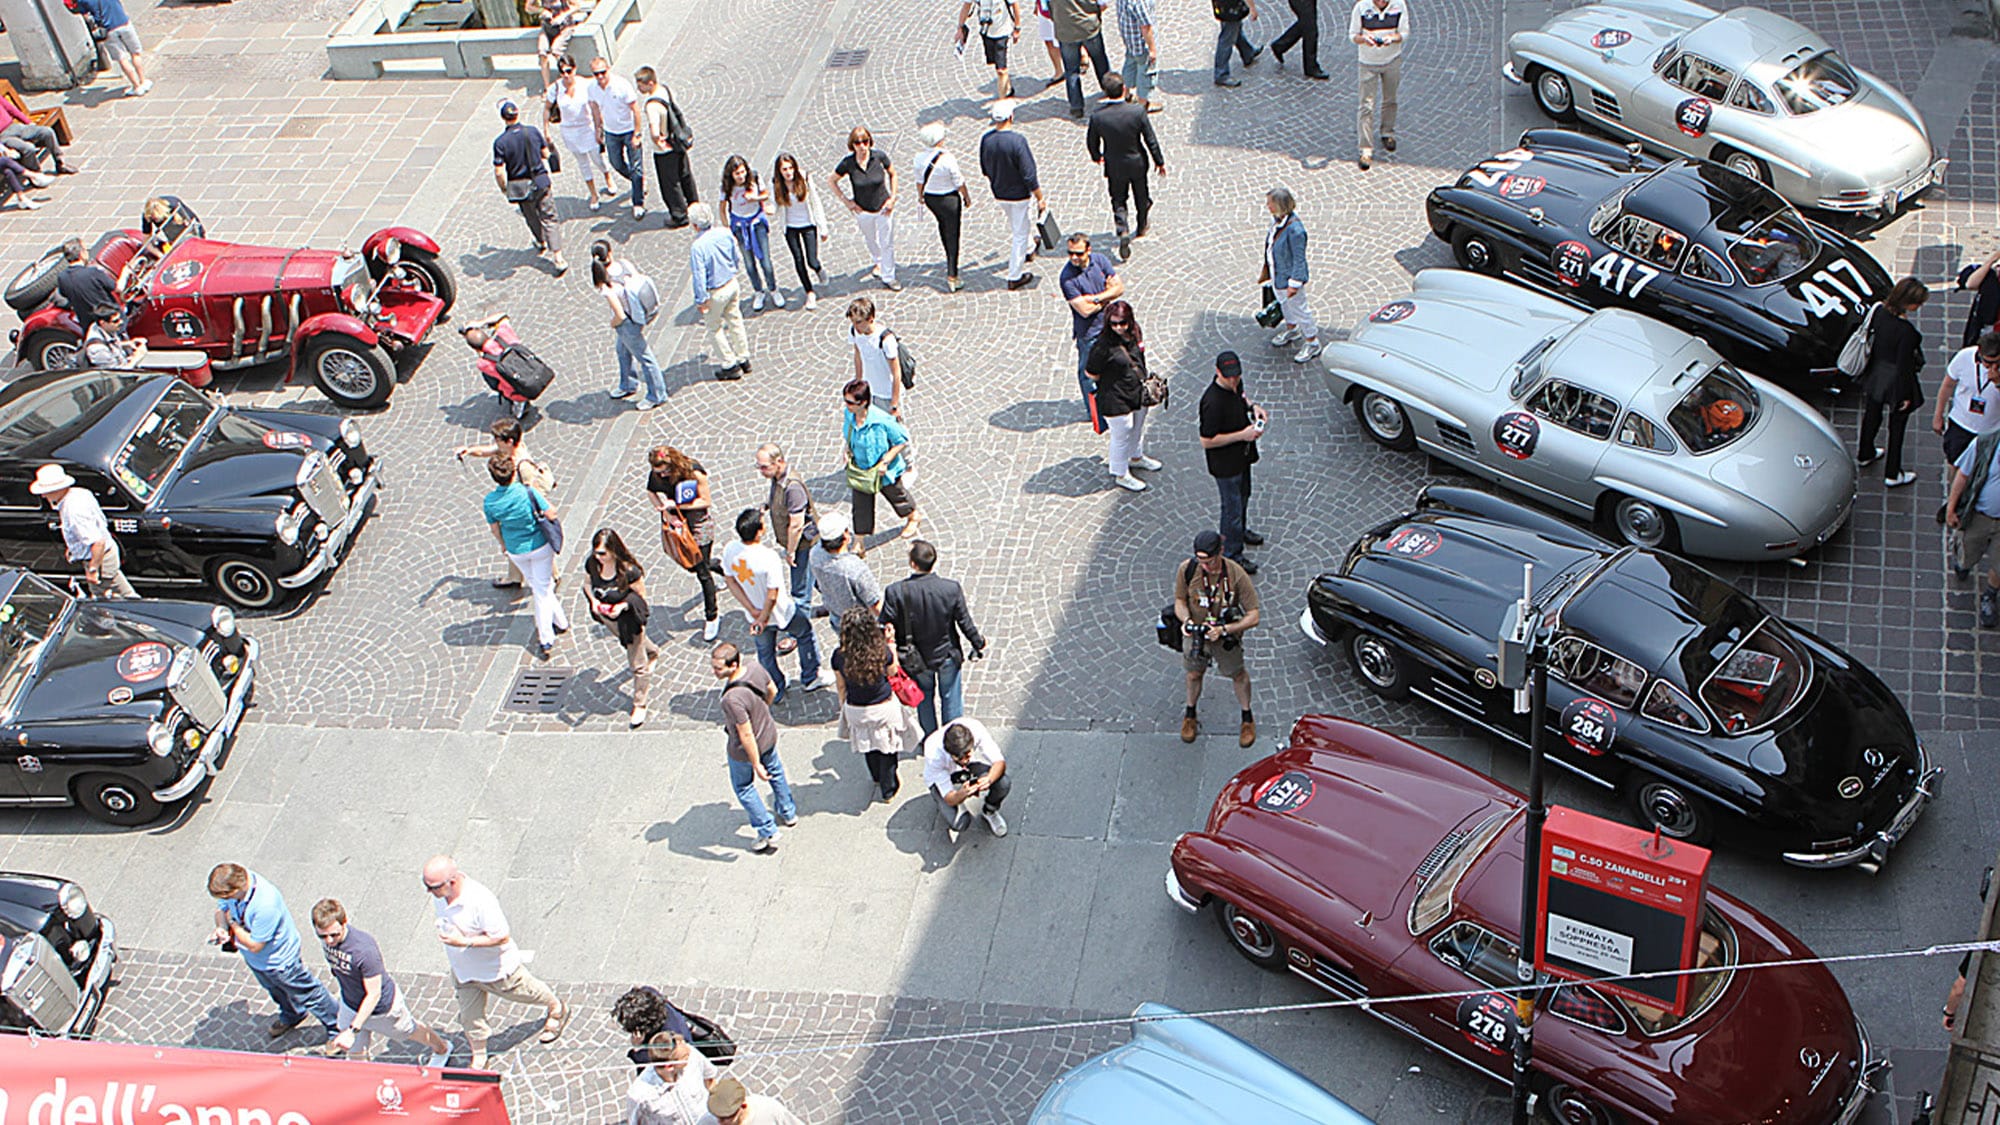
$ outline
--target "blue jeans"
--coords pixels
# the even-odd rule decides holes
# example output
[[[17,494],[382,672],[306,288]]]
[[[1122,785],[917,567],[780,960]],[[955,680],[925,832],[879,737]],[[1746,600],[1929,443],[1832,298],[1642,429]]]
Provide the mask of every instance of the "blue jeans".
[[[1077,382],[1088,414],[1090,396],[1096,391],[1096,381],[1086,373],[1085,368],[1089,354],[1101,332],[1101,327],[1090,331],[1084,336],[1075,340],[1077,359]]]
[[[730,758],[728,764],[733,791],[749,817],[751,825],[761,839],[777,836],[777,823],[756,789],[756,776],[751,763]],[[791,820],[797,817],[796,805],[777,752],[775,748],[760,754],[760,760],[769,776],[769,784],[777,810],[777,818]]]
[[[1068,102],[1073,115],[1081,115],[1084,110],[1081,79],[1082,55],[1088,53],[1101,86],[1103,78],[1109,73],[1110,68],[1101,32],[1077,43],[1058,43],[1059,52],[1064,64],[1064,75]]]
[[[615,133],[607,131],[603,134],[606,156],[612,169],[631,183],[631,206],[642,209],[645,200],[644,189],[644,160],[639,142],[633,132]]]
[[[1230,53],[1233,47],[1246,67],[1254,61],[1262,49],[1252,44],[1243,30],[1243,20],[1222,21],[1214,54],[1213,77],[1217,83],[1230,77]]]
[[[921,728],[926,738],[942,725],[961,717],[963,712],[962,665],[957,661],[948,661],[942,665],[924,672],[914,674],[912,678],[924,692],[924,699],[916,708]]]
[[[787,680],[779,665],[776,648],[780,632],[793,638],[798,642],[797,651],[801,678],[808,684],[819,677],[820,663],[810,615],[803,607],[798,607],[788,625],[782,627],[769,623],[755,635],[757,656],[760,664],[770,677],[775,686],[778,699],[782,699],[787,689]]]
[[[262,969],[250,968],[251,973],[279,1008],[280,1018],[287,1024],[296,1023],[308,1013],[323,1024],[330,1037],[338,1031],[338,1004],[324,985],[299,960],[289,964]]]
[[[1157,72],[1157,64],[1149,62],[1143,51],[1127,51],[1120,71],[1126,87],[1139,101],[1149,101]]]
[[[795,615],[810,617],[809,609],[815,586],[814,579],[809,566],[811,541],[802,535],[791,563],[791,593],[796,606]]]
[[[767,293],[777,289],[769,251],[769,222],[762,214],[743,219],[732,214],[729,217],[730,227],[744,258],[753,290],[759,293]]]
[[[1216,478],[1220,496],[1220,532],[1225,557],[1239,560],[1243,557],[1248,504],[1251,491],[1251,470],[1247,465],[1240,475]]]
[[[646,325],[628,318],[614,328],[619,369],[618,391],[622,395],[639,389],[643,380],[646,400],[662,404],[669,395],[664,375],[645,337]]]

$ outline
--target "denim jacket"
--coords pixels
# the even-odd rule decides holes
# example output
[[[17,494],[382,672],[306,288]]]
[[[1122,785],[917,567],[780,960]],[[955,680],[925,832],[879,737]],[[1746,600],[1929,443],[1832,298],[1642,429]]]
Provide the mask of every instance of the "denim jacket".
[[[1309,282],[1310,277],[1306,254],[1307,234],[1302,224],[1294,214],[1281,224],[1274,221],[1268,240],[1268,252],[1271,268],[1271,285],[1280,290]]]

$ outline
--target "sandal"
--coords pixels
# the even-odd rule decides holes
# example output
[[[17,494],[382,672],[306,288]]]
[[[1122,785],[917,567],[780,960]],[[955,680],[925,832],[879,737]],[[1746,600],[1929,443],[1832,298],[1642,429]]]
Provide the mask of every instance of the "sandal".
[[[779,640],[776,645],[776,652],[780,654],[789,654],[796,650],[797,646],[797,641],[793,638],[788,636]]]
[[[569,1013],[566,1005],[562,1005],[557,1013],[551,1015],[546,1019],[543,1027],[537,1038],[540,1043],[546,1044],[554,1042],[560,1037],[565,1026]]]

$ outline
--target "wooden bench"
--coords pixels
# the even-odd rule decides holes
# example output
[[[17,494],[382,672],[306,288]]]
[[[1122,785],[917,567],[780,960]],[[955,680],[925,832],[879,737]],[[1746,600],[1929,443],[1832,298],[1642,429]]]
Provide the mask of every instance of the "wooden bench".
[[[48,126],[55,132],[59,144],[70,145],[74,139],[63,108],[59,106],[40,110],[30,109],[24,99],[6,79],[0,77],[0,95],[24,113],[36,124]]]

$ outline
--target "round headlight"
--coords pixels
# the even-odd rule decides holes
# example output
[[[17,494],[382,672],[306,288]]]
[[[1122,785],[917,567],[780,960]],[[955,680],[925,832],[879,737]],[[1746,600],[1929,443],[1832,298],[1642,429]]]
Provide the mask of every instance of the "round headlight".
[[[236,616],[230,606],[218,605],[212,609],[211,618],[211,624],[216,633],[220,636],[226,638],[234,636],[237,630]]]
[[[71,944],[68,953],[70,961],[74,964],[80,964],[87,959],[91,951],[90,943],[86,940],[80,939]]]
[[[293,519],[289,513],[279,513],[274,520],[274,533],[279,540],[287,546],[294,545],[297,541],[299,530],[299,521]]]
[[[162,757],[170,756],[174,750],[173,730],[170,726],[156,722],[149,725],[147,732],[147,740],[149,748],[154,755]]]
[[[58,902],[63,913],[72,920],[81,918],[89,909],[87,898],[81,887],[74,883],[65,882],[60,888],[58,894]]]
[[[343,444],[351,447],[359,445],[361,441],[361,434],[359,426],[350,418],[342,418],[339,427],[339,437]]]
[[[392,264],[399,262],[402,250],[400,240],[393,238],[385,240],[382,250],[382,261]]]

